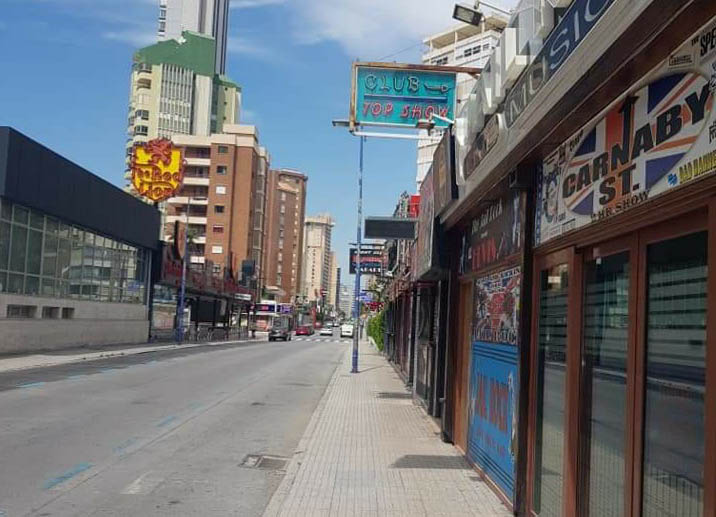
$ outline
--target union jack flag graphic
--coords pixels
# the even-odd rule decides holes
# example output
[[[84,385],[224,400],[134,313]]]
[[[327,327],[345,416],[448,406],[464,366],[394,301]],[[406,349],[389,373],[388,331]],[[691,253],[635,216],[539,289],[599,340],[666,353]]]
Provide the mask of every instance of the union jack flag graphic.
[[[664,178],[672,185],[674,178],[667,176],[695,143],[707,120],[714,101],[708,79],[698,73],[678,73],[658,79],[630,95],[617,105],[590,131],[586,133],[568,164],[562,178],[562,197],[566,208],[573,213],[588,216],[638,194],[648,195],[649,190]]]

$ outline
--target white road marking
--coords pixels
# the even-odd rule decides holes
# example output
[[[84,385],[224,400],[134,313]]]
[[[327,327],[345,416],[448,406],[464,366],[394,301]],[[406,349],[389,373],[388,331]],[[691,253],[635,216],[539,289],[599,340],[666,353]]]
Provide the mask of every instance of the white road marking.
[[[163,482],[164,478],[159,476],[151,471],[150,471],[143,474],[124,488],[121,493],[127,495],[147,494],[154,490],[157,486]]]

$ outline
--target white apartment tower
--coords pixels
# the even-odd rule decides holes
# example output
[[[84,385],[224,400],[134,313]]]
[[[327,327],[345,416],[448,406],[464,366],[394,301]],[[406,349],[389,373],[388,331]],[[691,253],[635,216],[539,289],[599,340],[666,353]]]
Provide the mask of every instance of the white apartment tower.
[[[460,24],[442,32],[426,37],[423,41],[425,48],[422,57],[422,64],[445,66],[458,66],[482,68],[487,62],[494,47],[498,46],[500,35],[508,23],[508,18],[496,13],[485,16],[479,26]],[[421,184],[432,162],[433,155],[437,144],[432,140],[426,138],[418,140],[417,165],[416,182],[419,190]],[[458,74],[457,103],[456,114],[459,110],[461,103],[466,101],[477,79],[467,74]],[[433,130],[433,136],[440,136],[440,129]],[[427,131],[421,130],[421,136],[427,137]]]
[[[321,214],[313,217],[306,217],[304,228],[304,240],[301,294],[306,301],[321,300],[323,290],[328,294],[331,276],[331,236],[334,222],[330,214]]]
[[[179,39],[184,31],[190,31],[210,36],[216,40],[215,59],[215,74],[225,74],[228,31],[229,7],[229,0],[158,0],[160,5],[158,27],[158,40]]]

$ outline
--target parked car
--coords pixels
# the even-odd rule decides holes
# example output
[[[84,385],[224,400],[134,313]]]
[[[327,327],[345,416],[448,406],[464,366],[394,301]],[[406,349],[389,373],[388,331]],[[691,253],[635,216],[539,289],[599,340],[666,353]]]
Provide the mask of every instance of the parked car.
[[[354,332],[354,328],[353,324],[343,324],[340,328],[340,337],[353,337]]]
[[[326,327],[322,327],[319,333],[319,335],[324,336],[333,336],[333,328],[330,326],[324,326]]]
[[[302,325],[297,327],[295,333],[297,336],[302,335],[312,335],[314,334],[314,330],[312,326],[306,325]]]

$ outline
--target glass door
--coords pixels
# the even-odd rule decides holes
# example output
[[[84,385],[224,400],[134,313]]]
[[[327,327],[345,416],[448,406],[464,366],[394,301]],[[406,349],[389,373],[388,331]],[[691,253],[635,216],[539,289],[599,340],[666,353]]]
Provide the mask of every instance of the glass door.
[[[627,369],[630,335],[629,297],[630,289],[630,251],[595,257],[593,252],[586,256],[583,269],[582,346],[580,385],[579,470],[580,474],[578,499],[581,516],[623,516],[625,511],[625,482],[627,447]]]
[[[558,261],[539,270],[536,279],[539,286],[536,303],[537,308],[536,335],[533,349],[536,355],[535,374],[533,385],[536,396],[533,420],[534,437],[533,456],[532,511],[539,516],[562,516],[563,500],[565,415],[565,400],[569,306],[568,302],[569,268],[567,261]]]
[[[643,444],[641,500],[642,515],[666,517],[694,517],[703,515],[704,489],[705,428],[704,413],[707,306],[707,231],[703,231],[648,244],[645,251],[646,287],[645,347],[643,399]]]

